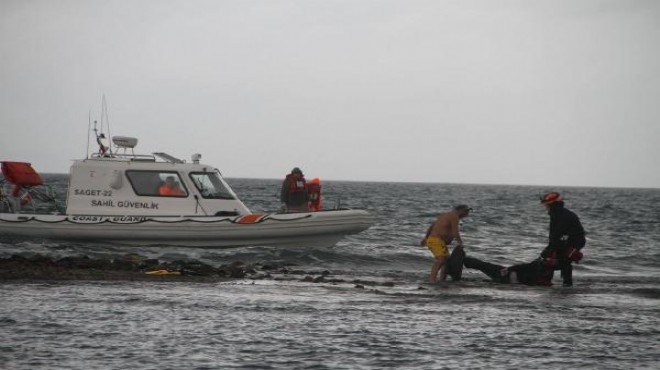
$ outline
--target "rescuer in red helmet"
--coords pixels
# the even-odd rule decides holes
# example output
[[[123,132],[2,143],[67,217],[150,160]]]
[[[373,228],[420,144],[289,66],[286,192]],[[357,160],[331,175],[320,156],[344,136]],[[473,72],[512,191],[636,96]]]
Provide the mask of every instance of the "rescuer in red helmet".
[[[547,278],[550,284],[554,270],[561,270],[562,277],[564,286],[572,286],[572,262],[578,262],[582,257],[580,250],[584,247],[586,242],[584,229],[578,216],[573,212],[564,207],[564,200],[558,192],[550,192],[541,197],[541,202],[545,207],[550,216],[549,239],[549,244],[540,255],[548,263],[554,263],[554,268],[549,270]]]

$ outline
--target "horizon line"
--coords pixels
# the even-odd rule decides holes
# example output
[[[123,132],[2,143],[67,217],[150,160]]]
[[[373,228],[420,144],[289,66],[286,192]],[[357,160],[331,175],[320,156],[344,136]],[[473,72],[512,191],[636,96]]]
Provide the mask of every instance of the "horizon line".
[[[642,190],[660,190],[660,187],[625,186],[597,185],[559,185],[537,184],[488,183],[458,182],[419,181],[385,180],[357,180],[335,179],[327,179],[321,181],[338,182],[351,182],[374,183],[412,184],[425,184],[448,185],[492,186],[508,186],[513,187],[517,186],[530,187],[561,188],[586,188],[609,189]],[[280,181],[284,180],[279,178],[257,177],[240,177],[224,176],[221,177],[228,179],[264,180]],[[47,172],[43,172],[43,174],[56,175],[70,175],[67,173]]]

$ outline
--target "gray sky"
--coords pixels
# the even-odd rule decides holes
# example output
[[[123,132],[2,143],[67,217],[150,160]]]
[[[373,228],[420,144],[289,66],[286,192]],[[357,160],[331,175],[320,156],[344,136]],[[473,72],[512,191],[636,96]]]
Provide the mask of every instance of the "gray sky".
[[[323,179],[605,186],[660,187],[660,1],[556,1],[438,1],[328,1],[286,1],[44,0],[0,0],[0,159],[30,161],[41,172],[67,172],[71,160],[85,156],[88,112],[99,118],[102,93],[107,96],[112,134],[138,137],[140,152],[164,151],[185,158],[199,151],[204,162],[218,167],[229,177],[280,178],[297,165],[309,176]]]

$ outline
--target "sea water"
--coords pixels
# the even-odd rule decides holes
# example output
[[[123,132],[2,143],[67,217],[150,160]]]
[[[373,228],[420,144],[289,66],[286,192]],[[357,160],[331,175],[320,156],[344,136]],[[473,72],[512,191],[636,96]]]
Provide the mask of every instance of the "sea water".
[[[403,369],[578,368],[609,369],[660,368],[660,190],[390,183],[328,182],[323,183],[325,207],[337,205],[370,210],[377,223],[367,231],[346,238],[332,248],[307,247],[294,249],[256,247],[218,250],[39,242],[1,243],[0,256],[27,254],[113,256],[132,252],[163,259],[193,258],[217,265],[234,261],[275,264],[313,273],[327,272],[339,282],[312,283],[274,273],[272,279],[243,279],[214,283],[167,282],[67,281],[0,282],[0,369],[362,369],[399,368]],[[552,288],[494,284],[478,271],[464,270],[464,281],[426,284],[433,259],[429,251],[418,244],[437,213],[464,202],[475,209],[461,224],[467,254],[502,266],[534,260],[547,243],[548,216],[537,200],[542,191],[558,190],[565,196],[567,207],[579,214],[588,233],[584,260],[574,268],[574,287],[564,288],[558,275]],[[231,186],[254,212],[278,209],[279,180],[229,179]],[[63,202],[66,183],[66,175],[46,177]]]

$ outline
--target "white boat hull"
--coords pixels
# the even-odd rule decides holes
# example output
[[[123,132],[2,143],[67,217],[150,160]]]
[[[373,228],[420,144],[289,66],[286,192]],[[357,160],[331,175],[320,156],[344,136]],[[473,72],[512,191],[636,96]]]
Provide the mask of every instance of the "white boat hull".
[[[0,213],[0,237],[7,239],[33,239],[63,241],[78,241],[112,243],[143,246],[156,245],[172,245],[186,247],[224,248],[246,246],[310,246],[321,247],[334,245],[346,235],[358,233],[372,226],[371,216],[364,210],[336,210],[318,212],[302,213],[270,214],[247,220],[243,217],[218,217],[212,216],[196,217],[184,217],[170,216],[166,217],[63,215],[15,214]]]

